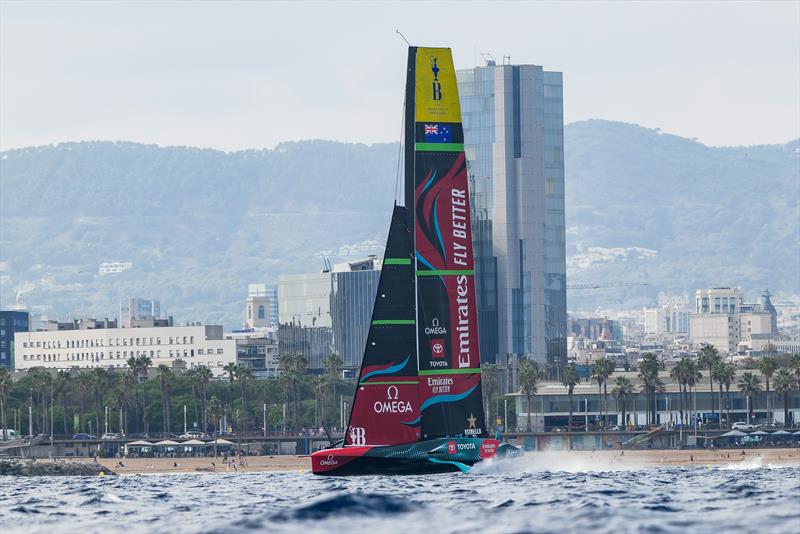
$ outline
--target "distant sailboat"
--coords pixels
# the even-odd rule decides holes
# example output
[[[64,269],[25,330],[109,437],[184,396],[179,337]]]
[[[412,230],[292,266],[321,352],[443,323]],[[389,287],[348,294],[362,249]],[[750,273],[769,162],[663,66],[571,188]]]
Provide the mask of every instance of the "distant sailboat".
[[[483,410],[468,182],[459,98],[451,52],[448,48],[409,47],[406,91],[405,138],[405,206],[394,207],[371,324],[343,447],[315,451],[311,460],[314,474],[330,475],[467,471],[474,463],[505,453],[516,454],[517,449],[488,437]]]

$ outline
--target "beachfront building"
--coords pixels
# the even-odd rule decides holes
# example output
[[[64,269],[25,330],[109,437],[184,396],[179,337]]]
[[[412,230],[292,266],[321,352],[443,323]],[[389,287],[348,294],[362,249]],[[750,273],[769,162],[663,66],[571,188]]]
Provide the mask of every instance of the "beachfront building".
[[[224,339],[222,326],[195,323],[184,326],[155,326],[131,328],[117,328],[115,321],[84,320],[65,323],[63,328],[51,325],[49,330],[30,332],[19,332],[15,334],[15,354],[14,369],[25,370],[35,367],[63,370],[100,367],[107,368],[126,368],[129,357],[150,357],[152,369],[162,364],[172,367],[184,366],[189,369],[202,365],[209,367],[216,376],[223,375],[223,365],[236,361],[236,340]]]
[[[10,310],[2,310],[0,313],[0,367],[5,368],[14,368],[14,335],[18,332],[25,332],[29,330],[30,318],[28,311]]]
[[[641,390],[641,381],[636,372],[617,372],[609,379],[607,404],[604,409],[604,397],[598,390],[597,382],[582,382],[575,386],[573,397],[573,427],[579,430],[604,428],[619,427],[644,427],[647,423],[647,397]],[[724,389],[721,397],[716,382],[712,393],[706,370],[697,385],[695,395],[681,395],[678,384],[673,382],[668,372],[661,372],[660,377],[665,385],[665,391],[655,393],[654,405],[655,419],[653,426],[666,425],[673,426],[681,424],[681,409],[684,413],[683,424],[693,428],[694,413],[703,426],[715,426],[722,406],[722,418],[725,425],[726,411],[730,413],[731,422],[747,420],[748,399],[737,390],[736,382],[742,371],[738,372],[731,386],[729,398]],[[570,407],[567,388],[559,382],[544,382],[538,385],[538,391],[532,396],[530,410],[533,431],[546,431],[567,427]],[[783,424],[800,424],[800,392],[794,391],[789,396],[789,421],[784,421],[783,397],[772,392],[771,404],[772,419]],[[614,387],[614,381],[619,375],[629,378],[636,392],[625,401],[625,419],[623,419],[623,398],[616,399],[611,393]],[[768,419],[766,392],[754,395],[750,418],[751,422],[763,422]],[[518,429],[525,430],[529,411],[525,394],[513,393],[516,407]],[[605,411],[608,415],[603,425]]]

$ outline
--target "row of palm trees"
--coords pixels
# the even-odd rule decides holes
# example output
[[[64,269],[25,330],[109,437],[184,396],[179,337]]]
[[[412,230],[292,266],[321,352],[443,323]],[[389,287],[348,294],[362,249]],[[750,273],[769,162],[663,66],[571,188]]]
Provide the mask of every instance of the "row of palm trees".
[[[189,369],[179,360],[172,367],[164,365],[154,366],[147,356],[130,358],[125,369],[96,368],[58,372],[55,376],[43,368],[34,368],[13,382],[8,369],[0,369],[0,420],[3,429],[11,428],[8,414],[15,414],[16,423],[24,433],[45,434],[99,433],[105,427],[128,434],[160,432],[164,435],[178,427],[174,415],[181,404],[194,411],[192,421],[204,432],[220,427],[223,421],[240,432],[252,431],[260,418],[261,404],[270,408],[264,414],[271,428],[287,430],[318,426],[324,421],[338,420],[337,403],[332,401],[341,393],[349,398],[353,388],[341,380],[342,359],[335,354],[326,359],[326,373],[318,378],[306,374],[305,358],[300,355],[283,356],[280,360],[281,379],[255,382],[252,369],[240,364],[229,364],[224,367],[223,380],[214,380],[212,370],[204,366]]]
[[[712,419],[721,419],[724,388],[726,417],[729,428],[731,423],[730,412],[731,407],[730,390],[738,372],[733,364],[723,361],[714,346],[706,345],[701,350],[696,361],[683,357],[669,372],[669,376],[679,387],[679,415],[681,424],[688,424],[696,419],[696,388],[703,376],[701,369],[706,369],[711,391],[717,383],[719,404],[712,399]],[[749,424],[754,397],[765,390],[767,401],[767,420],[773,421],[772,398],[772,388],[783,397],[784,421],[789,422],[789,394],[800,389],[800,354],[794,354],[787,368],[780,368],[775,356],[766,356],[756,361],[760,376],[750,371],[743,371],[735,385],[748,400],[747,419]],[[658,373],[665,368],[653,353],[645,353],[637,368],[641,384],[639,392],[645,394],[646,414],[646,425],[654,425],[657,421],[656,394],[665,392],[665,385]],[[517,374],[519,390],[526,398],[527,414],[527,431],[531,431],[531,400],[546,375],[537,362],[529,357],[523,357],[519,363]],[[602,422],[608,420],[608,389],[609,381],[615,371],[615,362],[602,357],[591,364],[589,378],[597,383],[599,396],[602,400],[600,408]],[[623,423],[627,421],[628,401],[637,395],[636,389],[629,377],[622,375],[614,378],[611,394],[617,401],[617,406],[621,407]],[[560,381],[567,390],[569,401],[568,429],[572,431],[574,409],[573,398],[575,386],[581,381],[575,364],[571,362],[563,372]],[[496,366],[484,366],[484,386],[495,381]],[[762,388],[762,375],[765,384]]]

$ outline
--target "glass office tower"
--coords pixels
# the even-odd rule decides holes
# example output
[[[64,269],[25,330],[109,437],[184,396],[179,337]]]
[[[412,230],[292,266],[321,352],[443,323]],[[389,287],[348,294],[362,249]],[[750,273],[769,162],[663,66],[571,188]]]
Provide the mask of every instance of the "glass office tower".
[[[512,367],[521,355],[530,355],[546,368],[550,377],[557,378],[566,364],[566,334],[567,330],[564,193],[562,73],[545,71],[536,65],[497,65],[489,61],[487,66],[458,71],[465,141],[471,184],[482,360]]]

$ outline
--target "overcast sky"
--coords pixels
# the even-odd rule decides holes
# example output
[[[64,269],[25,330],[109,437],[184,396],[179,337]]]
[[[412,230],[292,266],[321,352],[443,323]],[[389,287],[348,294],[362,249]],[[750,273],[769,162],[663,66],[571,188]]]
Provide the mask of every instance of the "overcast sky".
[[[406,44],[394,33],[399,27],[413,44],[452,47],[458,68],[479,65],[481,51],[510,56],[513,63],[534,63],[564,73],[565,122],[594,118],[632,122],[716,145],[784,143],[800,135],[800,2],[528,3],[394,3],[126,3],[2,2],[0,6],[0,149],[78,140],[127,140],[165,145],[191,145],[229,150],[269,147],[286,140],[320,138],[370,143],[399,140]]]

